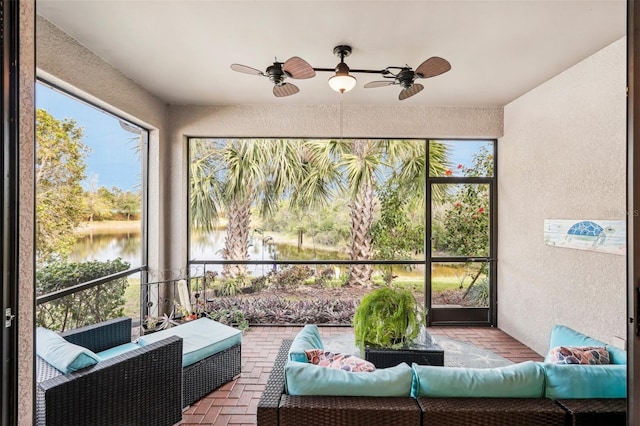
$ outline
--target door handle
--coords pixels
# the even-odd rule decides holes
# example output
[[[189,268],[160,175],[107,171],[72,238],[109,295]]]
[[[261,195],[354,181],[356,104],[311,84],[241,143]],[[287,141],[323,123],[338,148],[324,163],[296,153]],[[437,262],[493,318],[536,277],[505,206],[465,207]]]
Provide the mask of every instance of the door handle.
[[[12,323],[15,318],[15,315],[12,314],[12,312],[11,308],[6,308],[5,313],[5,328],[8,328],[12,326]]]

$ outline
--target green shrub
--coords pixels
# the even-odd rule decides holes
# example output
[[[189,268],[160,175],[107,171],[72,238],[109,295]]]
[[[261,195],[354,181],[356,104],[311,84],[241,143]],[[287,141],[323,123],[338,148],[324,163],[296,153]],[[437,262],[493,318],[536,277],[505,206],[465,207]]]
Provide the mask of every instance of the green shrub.
[[[276,272],[271,272],[269,275],[269,281],[275,284],[277,288],[284,291],[294,289],[304,284],[306,280],[314,276],[315,273],[313,269],[305,265],[295,265],[288,268],[282,268]]]
[[[97,323],[109,319],[116,318],[123,315],[125,300],[124,296],[128,283],[127,276],[37,306],[36,313],[36,325],[61,331]],[[130,268],[130,264],[120,258],[110,261],[94,261],[79,263],[53,262],[36,272],[36,295],[42,295],[47,294],[79,284],[127,270]]]
[[[233,278],[229,278],[223,279],[219,291],[222,296],[233,296],[242,292],[242,289],[246,286],[249,281],[248,277],[242,275]]]
[[[482,307],[489,307],[489,288],[488,279],[485,278],[480,281],[470,288],[468,292],[467,297],[475,306]]]

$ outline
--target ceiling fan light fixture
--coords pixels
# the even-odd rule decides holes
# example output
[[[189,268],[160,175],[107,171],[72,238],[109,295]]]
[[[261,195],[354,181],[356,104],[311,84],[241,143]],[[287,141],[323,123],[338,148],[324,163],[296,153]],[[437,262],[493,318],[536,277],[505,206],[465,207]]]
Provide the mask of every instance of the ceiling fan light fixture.
[[[329,86],[335,91],[340,93],[344,93],[349,91],[353,89],[357,82],[356,78],[349,74],[349,67],[342,61],[336,68],[336,74],[328,79]]]
[[[328,80],[329,85],[333,90],[342,94],[351,90],[355,87],[357,81],[356,78],[349,74],[349,68],[344,62],[344,58],[350,55],[352,51],[351,46],[345,45],[340,45],[335,47],[334,48],[333,53],[340,58],[340,63],[335,67],[336,74]]]

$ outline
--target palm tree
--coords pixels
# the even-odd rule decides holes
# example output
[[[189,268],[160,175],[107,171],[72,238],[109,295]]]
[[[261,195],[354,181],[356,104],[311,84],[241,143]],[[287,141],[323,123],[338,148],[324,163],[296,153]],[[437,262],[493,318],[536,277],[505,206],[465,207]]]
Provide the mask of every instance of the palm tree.
[[[267,217],[277,210],[279,199],[286,195],[291,197],[293,205],[313,205],[330,195],[320,187],[327,178],[323,173],[331,173],[331,168],[323,172],[313,164],[321,159],[313,150],[305,147],[305,142],[300,140],[277,141],[273,140],[240,139],[212,140],[192,139],[191,144],[191,178],[190,207],[192,228],[206,232],[211,231],[224,213],[227,220],[225,242],[221,257],[226,260],[248,260],[248,246],[251,221],[251,208],[258,207],[261,217]],[[246,274],[246,264],[229,264],[223,266],[223,278],[234,278]]]
[[[350,260],[367,261],[372,257],[371,231],[377,199],[376,194],[380,187],[392,179],[405,189],[404,193],[413,200],[417,200],[424,206],[425,194],[424,187],[426,168],[425,144],[421,142],[408,140],[379,140],[360,139],[352,141],[340,140],[333,141],[327,146],[331,156],[338,159],[336,166],[344,177],[344,185],[350,193]],[[352,264],[349,269],[349,285],[370,286],[373,266],[369,264]],[[447,155],[446,147],[442,144],[432,142],[429,151],[429,170],[432,174],[444,171]]]

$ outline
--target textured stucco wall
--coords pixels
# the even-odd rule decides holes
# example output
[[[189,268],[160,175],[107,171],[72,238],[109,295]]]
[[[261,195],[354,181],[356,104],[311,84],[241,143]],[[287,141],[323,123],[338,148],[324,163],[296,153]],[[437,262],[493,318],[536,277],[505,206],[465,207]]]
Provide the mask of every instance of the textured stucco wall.
[[[275,137],[343,137],[450,138],[496,138],[502,136],[502,107],[433,107],[344,105],[342,109],[342,121],[340,115],[341,105],[297,105],[293,106],[279,105],[228,105],[224,106],[171,106],[170,113],[173,134],[183,134],[192,136]]]
[[[18,425],[25,426],[33,424],[34,384],[34,314],[33,310],[34,300],[34,191],[34,135],[35,55],[34,30],[35,4],[33,0],[20,1],[19,27],[20,25],[19,44],[20,89],[19,102],[19,224],[20,229],[19,236],[18,270],[19,274],[18,293],[19,302],[17,319],[18,333]]]
[[[616,42],[507,105],[504,110],[504,136],[499,141],[499,265],[498,269],[499,301],[499,327],[542,354],[547,350],[549,332],[553,324],[560,323],[587,333],[606,342],[612,342],[614,336],[626,336],[626,268],[624,256],[550,247],[543,243],[543,219],[625,219],[626,123],[626,37]]]
[[[286,106],[231,105],[227,106],[169,106],[171,153],[167,156],[173,160],[164,177],[163,184],[168,190],[173,213],[170,221],[171,233],[170,262],[177,265],[186,262],[187,242],[185,230],[187,229],[187,151],[186,137],[310,137],[325,138],[342,136],[349,137],[442,138],[497,138],[502,135],[503,125],[502,120],[503,112],[501,107],[457,107],[369,106],[343,105],[341,121],[341,105],[326,105]]]

